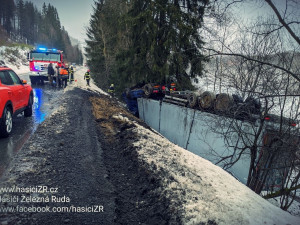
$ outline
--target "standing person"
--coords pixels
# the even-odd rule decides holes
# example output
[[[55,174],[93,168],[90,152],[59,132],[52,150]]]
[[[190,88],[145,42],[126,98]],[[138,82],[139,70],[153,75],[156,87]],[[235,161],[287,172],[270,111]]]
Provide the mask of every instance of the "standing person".
[[[62,75],[63,73],[62,78],[62,79],[64,87],[65,89],[67,87],[67,83],[69,79],[69,69],[68,64],[65,64],[65,66]]]
[[[60,85],[65,88],[67,85],[68,75],[68,71],[63,65],[60,69]]]
[[[113,98],[114,96],[114,91],[115,93],[114,84],[111,84],[108,90],[108,91]]]
[[[55,85],[53,86],[57,86],[59,78],[59,71],[60,69],[58,65],[56,66],[55,79]]]
[[[70,80],[70,85],[74,80],[74,70],[72,65],[71,64],[69,68]]]
[[[57,82],[56,82],[59,88],[62,86],[62,74],[61,76],[63,67],[63,65],[60,69],[58,66],[58,70],[56,71],[58,71],[57,76]]]
[[[87,82],[87,86],[90,86],[90,70],[88,69],[84,76],[84,78],[86,81]]]
[[[53,85],[53,77],[55,73],[54,68],[53,70],[53,65],[51,62],[48,66],[48,78],[50,85]]]

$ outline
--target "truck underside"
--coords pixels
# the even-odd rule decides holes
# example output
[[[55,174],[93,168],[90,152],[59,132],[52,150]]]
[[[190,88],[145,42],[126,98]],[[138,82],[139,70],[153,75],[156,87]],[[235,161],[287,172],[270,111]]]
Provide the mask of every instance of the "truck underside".
[[[289,118],[282,117],[272,114],[264,113],[262,108],[260,102],[252,97],[249,97],[245,100],[236,95],[230,95],[225,93],[217,94],[207,91],[200,93],[189,91],[178,91],[174,88],[164,88],[158,85],[147,84],[142,87],[127,88],[122,95],[130,111],[144,121],[150,126],[176,144],[220,166],[229,172],[244,184],[247,184],[248,180],[255,181],[263,180],[263,182],[255,182],[259,185],[259,192],[262,190],[273,191],[278,189],[278,183],[285,185],[287,176],[286,172],[290,167],[282,155],[289,153],[287,159],[291,159],[298,150],[299,146],[300,137],[296,127],[298,122]],[[255,159],[255,163],[254,167],[250,167],[251,163],[251,156],[250,148],[244,146],[256,146],[258,151]],[[255,177],[249,175],[250,168],[255,168],[258,175]],[[284,169],[278,169],[281,165],[285,161]],[[270,143],[264,143],[267,135]],[[279,127],[283,128],[279,133]],[[284,143],[280,146],[277,146],[279,143]]]
[[[47,74],[32,74],[30,75],[29,75],[31,83],[31,85],[37,85],[41,84],[42,86],[45,82],[49,82],[49,79]],[[56,80],[56,76],[53,76],[53,81],[57,82]],[[67,79],[68,79],[65,75],[64,77],[63,75],[62,80]]]
[[[43,84],[44,84],[45,81],[48,81],[48,76],[46,75],[29,75],[30,79],[32,85]]]

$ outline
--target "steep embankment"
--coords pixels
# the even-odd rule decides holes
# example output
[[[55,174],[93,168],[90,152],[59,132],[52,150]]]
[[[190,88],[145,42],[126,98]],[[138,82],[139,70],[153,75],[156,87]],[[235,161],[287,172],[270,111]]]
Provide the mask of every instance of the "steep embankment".
[[[131,189],[130,180],[140,181],[136,185],[140,190],[130,195],[132,199],[136,199],[136,205],[142,212],[146,209],[152,213],[152,218],[158,216],[156,209],[164,210],[172,215],[167,221],[171,224],[293,224],[300,223],[300,218],[294,217],[271,204],[253,192],[222,169],[203,159],[173,144],[124,111],[119,109],[107,98],[92,98],[94,113],[100,129],[104,135],[102,139],[103,146],[106,146],[104,153],[107,162],[114,162],[115,166],[109,168],[110,177],[122,177],[121,182],[114,183],[116,187],[120,186],[120,190],[125,189]],[[123,175],[119,175],[119,168],[122,168],[122,161],[127,161],[128,165],[122,171],[128,171]],[[143,177],[138,174],[141,170],[148,177]],[[160,204],[155,201],[151,201],[151,198],[158,199]],[[117,206],[125,205],[122,200]],[[148,186],[144,186],[148,182]]]

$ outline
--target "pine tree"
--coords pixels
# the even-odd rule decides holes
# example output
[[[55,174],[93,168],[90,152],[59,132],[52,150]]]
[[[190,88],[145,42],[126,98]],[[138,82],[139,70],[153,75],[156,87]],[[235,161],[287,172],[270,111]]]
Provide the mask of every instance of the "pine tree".
[[[86,41],[87,45],[86,50],[86,54],[88,58],[88,63],[91,69],[94,73],[94,78],[96,82],[100,87],[105,88],[108,84],[108,80],[106,76],[107,75],[105,69],[105,63],[106,59],[105,58],[107,53],[106,40],[103,27],[104,22],[103,17],[103,13],[105,6],[104,0],[97,3],[95,3],[95,7],[94,9],[95,13],[91,17],[90,26],[87,30],[87,34],[88,40]]]
[[[101,15],[100,15],[103,8],[103,1],[99,1],[98,3],[95,3],[95,7],[94,9],[95,13],[91,16],[90,25],[90,26],[87,30],[87,34],[88,40],[86,41],[87,45],[86,49],[86,55],[88,58],[88,63],[90,67],[91,70],[94,71],[94,79],[98,85],[103,88],[105,84],[100,85],[101,84],[100,80],[104,80],[104,82],[106,83],[102,76],[103,74],[99,71],[103,71],[105,67],[104,68],[105,57],[104,59],[103,48],[104,50],[103,40],[101,37],[101,32],[99,28],[98,27],[100,24],[100,19]]]
[[[16,8],[17,10],[18,23],[17,28],[17,32],[20,36],[21,35],[25,32],[23,32],[24,29],[21,24],[23,24],[23,19],[25,18],[24,11],[24,1],[22,0],[18,0]]]
[[[22,20],[23,30],[22,35],[27,39],[28,43],[34,43],[35,38],[34,40],[35,35],[34,32],[34,24],[36,23],[35,19],[35,15],[34,13],[35,11],[33,3],[29,2],[25,2],[23,10],[25,11],[20,15],[24,14],[23,15]]]
[[[122,18],[124,14],[128,11],[128,7],[129,1],[120,0],[116,0],[106,1],[99,0],[95,5],[94,9],[94,13],[91,18],[89,27],[87,31],[88,40],[86,42],[87,44],[86,51],[88,59],[88,63],[90,67],[93,72],[94,79],[102,88],[107,88],[109,84],[113,80],[112,76],[115,72],[115,64],[116,54],[123,49],[128,49],[128,43],[126,32],[126,24],[124,25]]]
[[[0,0],[0,26],[1,24],[8,33],[9,33],[13,31],[13,27],[14,13],[16,8],[14,0]]]
[[[129,12],[128,17],[132,30],[131,35],[132,45],[130,49],[119,55],[119,74],[125,78],[129,77],[129,81],[133,84],[143,81],[148,82],[159,82],[164,83],[169,81],[169,76],[175,76],[179,84],[183,88],[192,89],[190,78],[201,75],[202,69],[201,62],[203,59],[201,52],[202,41],[199,32],[201,28],[204,10],[208,3],[207,0],[196,1],[196,0],[177,1],[159,0],[154,1],[148,0],[135,0],[131,11]],[[189,67],[190,72],[186,72]],[[131,64],[130,67],[125,64]]]
[[[172,77],[177,79],[179,86],[183,89],[192,89],[191,78],[202,74],[202,67],[203,57],[201,53],[201,48],[204,43],[201,39],[199,32],[202,25],[204,11],[208,4],[208,0],[138,0],[126,1],[128,0],[115,0],[107,1],[99,0],[96,4],[95,11],[91,18],[90,25],[87,31],[88,38],[86,51],[89,65],[100,82],[106,85],[111,82],[116,83],[116,88],[122,92],[123,88],[132,86],[142,82],[146,82],[165,83],[170,81]]]

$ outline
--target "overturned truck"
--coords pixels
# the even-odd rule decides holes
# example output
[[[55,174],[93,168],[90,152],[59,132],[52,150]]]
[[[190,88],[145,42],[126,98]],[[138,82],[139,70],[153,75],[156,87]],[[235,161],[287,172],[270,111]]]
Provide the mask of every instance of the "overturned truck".
[[[131,106],[135,105],[134,115],[136,114],[150,126],[162,134],[172,142],[202,157],[207,159],[225,169],[243,183],[253,187],[252,189],[259,193],[263,190],[273,191],[280,188],[286,182],[287,176],[287,171],[290,167],[289,157],[293,157],[299,153],[300,140],[297,125],[297,121],[271,114],[264,113],[260,102],[252,97],[250,97],[245,100],[238,96],[223,93],[219,94],[215,94],[207,91],[200,93],[189,91],[178,91],[160,87],[158,85],[152,86],[148,85],[140,88],[127,89],[125,97]],[[255,147],[255,154],[252,152]]]

